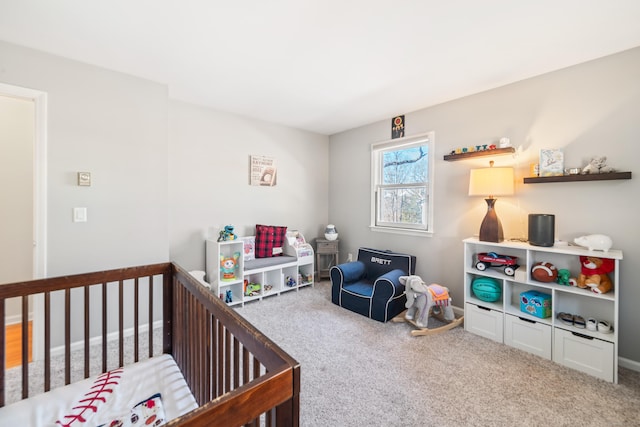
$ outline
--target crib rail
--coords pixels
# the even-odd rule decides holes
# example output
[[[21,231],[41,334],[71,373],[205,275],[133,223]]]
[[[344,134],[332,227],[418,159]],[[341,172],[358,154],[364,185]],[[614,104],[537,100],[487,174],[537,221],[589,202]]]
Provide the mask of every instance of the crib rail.
[[[165,310],[175,310],[170,317],[167,312],[165,318],[172,317],[173,354],[195,396],[200,408],[168,425],[178,425],[224,427],[238,425],[297,426],[299,422],[300,367],[297,362],[209,291],[204,288],[190,275],[174,263],[173,268],[173,300],[177,302],[171,306],[165,305]]]
[[[27,330],[31,311],[43,309],[42,324],[34,324],[33,346],[41,349],[40,370],[29,368],[37,364],[28,362],[29,339],[25,332],[21,339],[22,360],[21,369],[20,399],[130,363],[163,353],[172,353],[200,407],[168,424],[186,426],[231,426],[236,425],[297,426],[299,422],[299,393],[300,369],[298,363],[202,286],[189,274],[175,263],[158,264],[0,285],[0,359],[4,362],[6,353],[6,306],[9,299],[18,298],[21,308],[20,321],[23,331]],[[64,359],[63,378],[52,378],[52,358]],[[0,407],[5,405],[7,374],[4,368],[0,371]],[[154,324],[162,324],[162,340],[154,340]],[[35,375],[41,377],[42,389],[34,390],[31,384]],[[117,357],[113,358],[115,344]],[[83,354],[79,361],[78,352]]]

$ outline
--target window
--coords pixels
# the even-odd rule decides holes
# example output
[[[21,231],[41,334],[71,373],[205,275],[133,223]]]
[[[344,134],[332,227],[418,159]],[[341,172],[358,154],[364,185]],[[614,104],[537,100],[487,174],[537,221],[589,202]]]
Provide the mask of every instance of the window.
[[[434,132],[423,135],[401,138],[372,145],[372,228],[381,231],[389,231],[410,233],[417,232],[433,232],[433,164]]]

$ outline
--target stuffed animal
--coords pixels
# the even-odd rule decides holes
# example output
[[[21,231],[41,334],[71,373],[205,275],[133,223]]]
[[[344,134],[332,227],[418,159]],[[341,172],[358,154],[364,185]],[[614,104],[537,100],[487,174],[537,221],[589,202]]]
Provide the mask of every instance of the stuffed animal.
[[[238,237],[234,234],[234,226],[230,225],[224,226],[224,230],[221,230],[217,242],[223,241],[234,240]]]
[[[608,274],[614,270],[614,261],[611,259],[594,257],[580,256],[581,268],[581,272],[576,283],[577,287],[584,288],[590,287],[593,292],[602,294],[608,292],[613,288],[613,284],[608,275]]]
[[[235,272],[238,260],[240,256],[240,252],[235,252],[229,257],[222,255],[220,257],[220,268],[222,276],[222,280],[234,280],[236,276],[235,277]]]
[[[557,283],[561,285],[568,286],[570,285],[572,280],[576,281],[570,277],[571,275],[570,271],[567,269],[559,269],[558,271],[558,275],[556,281]]]
[[[583,168],[582,173],[585,174],[589,174],[608,173],[613,172],[613,168],[606,165],[606,160],[607,160],[606,156],[600,156],[598,157],[593,157],[590,162],[587,166]]]

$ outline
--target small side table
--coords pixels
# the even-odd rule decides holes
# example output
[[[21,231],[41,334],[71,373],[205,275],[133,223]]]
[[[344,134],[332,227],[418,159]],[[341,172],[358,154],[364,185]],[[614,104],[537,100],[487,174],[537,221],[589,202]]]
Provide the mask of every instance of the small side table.
[[[317,238],[316,241],[317,245],[316,254],[316,262],[318,279],[326,278],[330,278],[329,272],[331,267],[338,264],[339,256],[339,239],[333,240],[329,240]]]

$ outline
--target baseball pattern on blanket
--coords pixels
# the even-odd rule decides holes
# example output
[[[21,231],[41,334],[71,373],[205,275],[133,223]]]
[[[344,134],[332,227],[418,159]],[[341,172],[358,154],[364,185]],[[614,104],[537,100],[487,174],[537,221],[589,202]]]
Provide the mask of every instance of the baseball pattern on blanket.
[[[74,425],[78,425],[84,423],[94,414],[98,411],[99,407],[103,405],[118,386],[124,369],[120,368],[104,373],[97,378],[89,391],[78,401],[76,405],[72,407],[72,412],[64,416],[62,421],[57,419],[56,423],[64,427],[70,427]]]
[[[98,413],[102,407],[111,403],[109,399],[117,393],[124,373],[124,368],[118,368],[98,376],[84,396],[77,401],[68,414],[64,415],[61,420],[57,420],[56,424],[66,427],[97,425],[99,427],[156,426],[163,425],[166,419],[160,393],[155,393],[150,397],[138,403],[132,409],[124,408],[122,414],[115,417],[111,415],[105,416],[106,420]],[[93,421],[94,414],[98,422]]]

